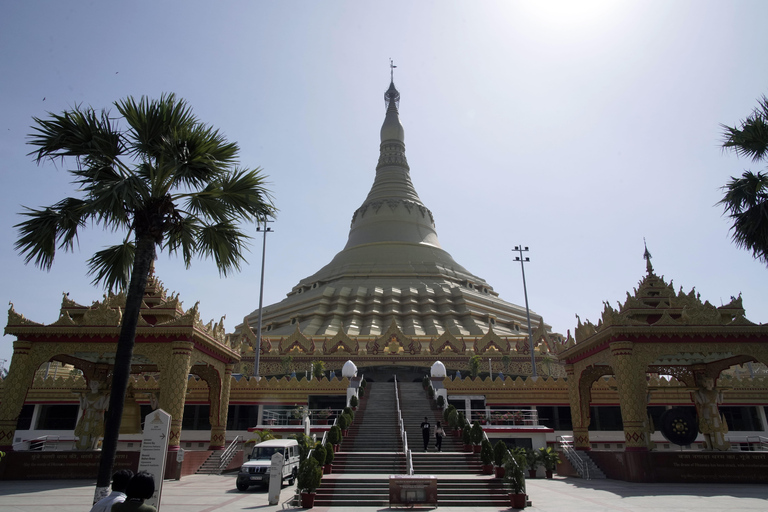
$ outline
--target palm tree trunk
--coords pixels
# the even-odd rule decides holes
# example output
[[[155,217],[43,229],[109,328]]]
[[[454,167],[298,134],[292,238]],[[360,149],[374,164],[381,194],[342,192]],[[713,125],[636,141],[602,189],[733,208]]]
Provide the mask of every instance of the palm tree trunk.
[[[125,309],[123,313],[121,328],[116,351],[111,388],[109,407],[106,417],[102,450],[94,498],[94,503],[108,494],[116,455],[117,443],[131,367],[132,356],[138,320],[150,269],[155,257],[155,243],[153,237],[147,235],[136,240],[136,249],[130,281],[127,292]]]

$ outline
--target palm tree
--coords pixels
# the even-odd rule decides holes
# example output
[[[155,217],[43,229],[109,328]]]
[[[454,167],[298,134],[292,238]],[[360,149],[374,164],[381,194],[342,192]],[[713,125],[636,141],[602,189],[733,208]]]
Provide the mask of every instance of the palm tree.
[[[111,117],[109,111],[77,106],[71,110],[35,121],[29,143],[37,148],[32,152],[38,164],[47,159],[75,163],[71,173],[82,197],[64,199],[52,206],[39,209],[25,208],[26,220],[16,225],[20,236],[14,245],[27,262],[50,271],[57,249],[72,251],[80,230],[89,222],[123,234],[122,243],[100,250],[87,261],[93,282],[109,289],[128,289],[116,352],[108,414],[96,490],[96,500],[108,491],[130,370],[135,335],[143,294],[157,249],[173,254],[180,253],[188,269],[194,256],[213,258],[222,276],[239,269],[248,237],[239,227],[239,222],[273,216],[276,212],[261,171],[237,168],[238,145],[226,140],[222,134],[197,120],[184,100],[165,93],[158,101],[142,97],[138,103],[131,96],[114,104],[123,119]]]
[[[733,178],[723,187],[725,194],[723,199],[717,204],[723,205],[726,214],[733,220],[732,237],[738,247],[751,250],[754,258],[768,265],[768,173],[745,171],[740,178]],[[755,162],[765,161],[768,157],[768,98],[764,95],[758,102],[758,107],[737,127],[722,125],[724,131],[723,148],[735,151],[737,155],[751,158]]]

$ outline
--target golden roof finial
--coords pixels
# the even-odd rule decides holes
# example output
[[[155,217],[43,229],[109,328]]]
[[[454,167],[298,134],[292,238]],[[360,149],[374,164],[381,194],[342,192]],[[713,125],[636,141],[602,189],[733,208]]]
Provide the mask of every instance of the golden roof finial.
[[[643,257],[646,261],[646,267],[648,275],[652,275],[653,273],[653,268],[650,260],[651,260],[652,257],[649,251],[648,252],[645,236],[644,238],[644,246],[645,248]]]

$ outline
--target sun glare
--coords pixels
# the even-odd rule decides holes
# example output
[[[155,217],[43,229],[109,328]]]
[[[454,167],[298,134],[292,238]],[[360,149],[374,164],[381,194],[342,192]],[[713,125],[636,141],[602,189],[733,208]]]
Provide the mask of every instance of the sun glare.
[[[524,1],[516,4],[522,14],[529,16],[535,20],[543,26],[548,26],[552,28],[575,27],[582,28],[597,25],[614,15],[622,6],[621,2],[613,0],[537,0],[533,1]]]

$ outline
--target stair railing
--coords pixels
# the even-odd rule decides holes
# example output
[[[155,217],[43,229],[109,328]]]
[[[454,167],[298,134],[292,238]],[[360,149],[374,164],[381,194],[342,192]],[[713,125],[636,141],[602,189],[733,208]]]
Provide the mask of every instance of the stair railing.
[[[412,453],[408,446],[407,435],[402,416],[400,405],[397,377],[395,375],[394,380],[395,397],[398,421],[399,428],[406,460],[406,471],[407,475],[413,475]]]
[[[589,464],[586,463],[572,446],[573,436],[557,436],[556,440],[558,441],[566,457],[571,463],[582,478],[589,480],[591,479],[589,472]]]
[[[243,438],[242,436],[238,435],[234,439],[221,455],[218,470],[223,471],[229,463],[234,456],[235,453],[239,444]]]

